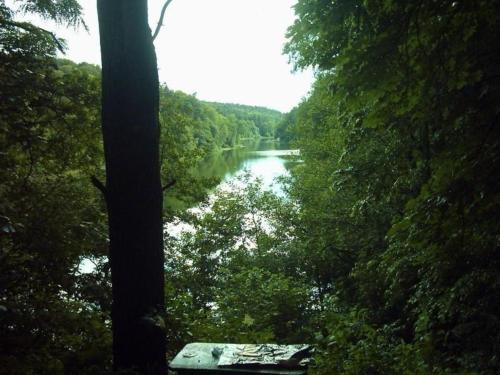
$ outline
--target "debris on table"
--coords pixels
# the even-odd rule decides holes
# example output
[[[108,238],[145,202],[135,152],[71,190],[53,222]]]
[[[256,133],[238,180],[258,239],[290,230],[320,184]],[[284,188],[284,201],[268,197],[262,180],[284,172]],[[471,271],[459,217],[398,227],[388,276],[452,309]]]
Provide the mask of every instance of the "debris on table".
[[[305,367],[309,362],[311,346],[307,345],[288,345],[266,344],[251,344],[249,345],[234,345],[225,347],[218,363],[218,366],[245,366],[249,365],[266,366],[301,367]]]
[[[211,343],[192,343],[185,346],[170,363],[169,367],[180,375],[189,374],[232,374],[245,375],[249,374],[272,375],[307,375],[307,367],[310,363],[312,352],[312,347],[304,344],[294,345],[262,344],[233,344]]]

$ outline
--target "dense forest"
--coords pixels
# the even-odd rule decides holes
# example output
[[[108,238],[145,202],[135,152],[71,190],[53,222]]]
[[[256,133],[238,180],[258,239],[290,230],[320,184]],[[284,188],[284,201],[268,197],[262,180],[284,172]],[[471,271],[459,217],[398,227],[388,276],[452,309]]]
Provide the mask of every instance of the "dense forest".
[[[200,204],[204,213],[164,207],[165,223],[180,218],[194,229],[179,234],[165,233],[165,273],[167,356],[170,360],[186,343],[197,341],[247,343],[311,343],[316,350],[309,374],[494,374],[500,372],[500,130],[499,125],[500,103],[500,3],[494,0],[454,1],[297,0],[295,23],[289,27],[285,50],[297,70],[313,66],[317,77],[309,96],[287,114],[260,107],[205,102],[164,85],[160,87],[161,171],[165,196]],[[65,47],[54,35],[25,22],[14,21],[12,10],[0,1],[0,374],[112,374],[111,287],[105,202],[90,180],[103,180],[105,173],[100,127],[101,71],[97,66],[55,58],[57,50]],[[274,136],[300,149],[300,156],[289,166],[291,174],[280,181],[287,195],[275,195],[247,176],[241,176],[237,188],[206,193],[215,181],[198,179],[190,172],[209,154],[240,146],[244,139]],[[79,4],[71,1],[25,1],[25,10],[67,23],[79,23]],[[83,260],[94,263],[91,272],[82,270]]]
[[[212,178],[201,178],[193,174],[193,168],[203,159],[227,149],[242,147],[245,140],[267,137],[273,133],[282,120],[284,114],[266,108],[224,103],[212,103],[200,101],[194,96],[178,91],[169,90],[166,86],[161,86],[160,90],[161,158],[164,181],[168,187],[166,204],[168,208],[166,215],[172,217],[173,213],[171,210],[180,207],[186,208],[203,198],[209,188],[213,187],[218,182]],[[170,202],[178,202],[171,206]]]

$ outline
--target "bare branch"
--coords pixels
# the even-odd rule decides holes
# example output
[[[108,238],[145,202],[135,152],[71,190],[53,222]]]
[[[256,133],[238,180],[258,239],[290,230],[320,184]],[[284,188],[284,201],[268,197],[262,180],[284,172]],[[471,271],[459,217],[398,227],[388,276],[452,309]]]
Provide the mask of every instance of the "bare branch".
[[[169,189],[173,187],[176,183],[176,182],[177,181],[173,180],[169,182],[164,186],[162,187],[162,191],[168,190]]]
[[[173,0],[166,0],[162,8],[160,18],[157,25],[156,29],[152,37],[153,42],[154,41],[159,33],[161,28],[163,25],[163,21],[165,13],[167,8]]]
[[[107,190],[104,184],[95,176],[91,176],[91,183],[102,193],[105,198],[107,198]]]

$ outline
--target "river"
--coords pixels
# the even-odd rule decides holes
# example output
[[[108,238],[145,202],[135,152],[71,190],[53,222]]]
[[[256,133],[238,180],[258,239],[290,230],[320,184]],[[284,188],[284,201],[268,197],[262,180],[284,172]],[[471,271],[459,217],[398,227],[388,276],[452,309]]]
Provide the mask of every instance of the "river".
[[[292,156],[299,155],[299,150],[290,149],[287,144],[271,139],[261,139],[257,140],[249,140],[244,143],[242,147],[215,153],[202,160],[193,174],[198,177],[215,177],[221,181],[212,191],[209,195],[209,202],[214,193],[217,189],[235,189],[239,188],[239,184],[235,183],[239,176],[248,173],[250,179],[259,179],[264,189],[273,191],[275,194],[283,196],[284,192],[277,178],[288,175],[288,167],[292,160]],[[166,224],[166,229],[169,234],[176,237],[182,232],[192,230],[191,226],[177,219]],[[202,213],[207,206],[197,205],[189,209],[194,212]]]
[[[233,180],[239,175],[247,171],[251,178],[257,178],[261,179],[264,189],[271,189],[278,194],[282,193],[279,183],[275,182],[277,177],[285,176],[288,174],[287,165],[290,161],[291,155],[298,155],[299,151],[290,149],[287,144],[271,139],[262,139],[258,140],[250,140],[245,142],[243,147],[224,151],[211,155],[202,161],[196,170],[195,175],[202,177],[218,177],[221,181],[219,187]]]

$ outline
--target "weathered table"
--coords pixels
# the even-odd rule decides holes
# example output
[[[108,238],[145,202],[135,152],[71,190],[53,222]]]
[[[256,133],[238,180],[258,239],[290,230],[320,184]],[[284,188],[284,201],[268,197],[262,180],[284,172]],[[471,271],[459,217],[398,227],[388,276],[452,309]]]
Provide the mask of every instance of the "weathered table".
[[[169,368],[181,375],[197,375],[201,374],[220,375],[227,375],[231,374],[240,375],[307,375],[307,367],[310,357],[310,346],[306,345],[247,344],[198,343],[192,343],[186,345],[169,364]]]

